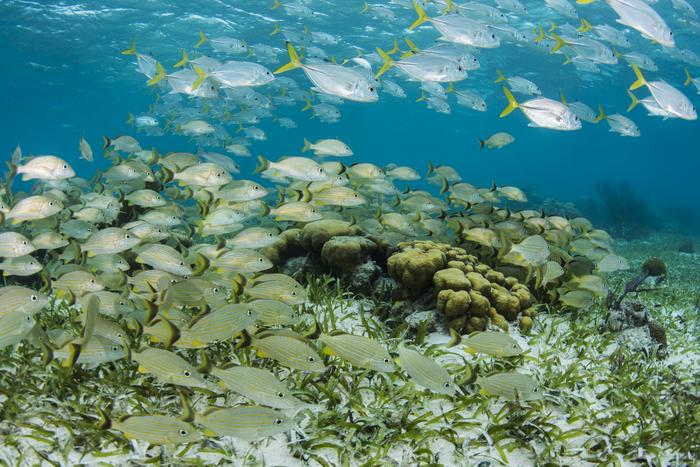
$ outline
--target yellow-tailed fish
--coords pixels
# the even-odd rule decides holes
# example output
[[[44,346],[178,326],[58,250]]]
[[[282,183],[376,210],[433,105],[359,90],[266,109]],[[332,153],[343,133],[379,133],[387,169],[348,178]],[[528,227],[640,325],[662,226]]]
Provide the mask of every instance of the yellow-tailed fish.
[[[161,349],[148,347],[139,352],[132,352],[131,358],[139,364],[138,371],[142,373],[149,373],[153,375],[162,382],[172,384],[189,387],[210,388],[210,385],[194,366],[175,353]]]
[[[184,257],[176,250],[170,246],[159,244],[150,244],[136,250],[138,254],[135,261],[151,266],[152,268],[162,270],[177,275],[188,276],[192,274],[192,270],[186,262]]]
[[[296,315],[294,311],[290,305],[275,300],[263,299],[258,299],[247,303],[248,306],[255,310],[259,322],[264,325],[273,326],[284,326],[294,324]]]
[[[254,250],[244,249],[240,248],[227,251],[222,254],[211,262],[211,266],[226,271],[246,273],[251,273],[263,271],[270,269],[273,265],[265,256]]]
[[[234,366],[227,368],[213,368],[211,374],[220,379],[225,387],[249,399],[254,403],[280,409],[293,409],[303,407],[304,403],[292,395],[291,391],[273,374],[268,370],[246,366]]]
[[[11,311],[0,316],[0,349],[18,343],[25,338],[36,324],[36,322],[31,314],[26,313],[22,311]]]
[[[62,203],[56,199],[48,196],[37,195],[24,198],[16,203],[6,216],[13,224],[17,224],[28,221],[33,221],[46,218],[54,215],[60,212],[63,208]]]
[[[42,264],[34,257],[28,255],[14,258],[9,258],[1,262],[0,263],[0,268],[3,272],[3,276],[29,276],[40,272],[43,268]]]
[[[284,366],[295,369],[312,372],[323,372],[325,367],[320,356],[310,347],[300,340],[290,336],[270,334],[266,334],[259,337],[253,336],[251,342],[253,347],[257,350],[258,356],[265,358],[271,358],[277,361]]]
[[[147,442],[154,445],[169,445],[174,446],[186,443],[193,443],[199,441],[202,437],[200,433],[190,424],[171,416],[163,415],[130,415],[114,421],[109,420],[102,413],[100,427],[104,429],[114,429],[123,433],[126,438]]]
[[[230,408],[211,408],[202,414],[195,414],[195,422],[206,427],[205,436],[232,436],[247,441],[251,441],[276,435],[289,430],[293,427],[293,421],[282,412],[265,407],[257,406],[239,406]]]
[[[446,394],[451,396],[456,393],[456,387],[454,382],[446,370],[431,359],[414,350],[406,348],[402,342],[398,348],[399,357],[398,362],[401,366],[416,384],[436,393]]]
[[[36,250],[35,246],[30,241],[28,238],[21,234],[16,232],[7,231],[0,233],[0,257],[9,258],[14,258],[24,256],[29,254]]]
[[[496,396],[511,401],[528,401],[541,399],[543,395],[542,389],[534,378],[528,375],[512,372],[494,374],[486,377],[477,377],[476,384],[481,388],[480,391],[483,395]]]
[[[129,250],[140,243],[139,237],[127,230],[117,227],[108,227],[92,234],[82,246],[82,250],[86,251],[88,256],[92,256],[106,254],[114,254]]]
[[[175,342],[175,346],[187,348],[197,348],[204,347],[213,342],[232,338],[247,328],[251,327],[255,323],[257,314],[253,308],[246,304],[225,304],[219,308],[203,316],[186,328],[182,328],[180,338]]]
[[[341,334],[333,336],[325,334],[321,334],[318,339],[325,344],[324,352],[329,355],[339,356],[338,357],[354,366],[381,372],[392,372],[396,369],[392,359],[386,348],[377,341],[367,337],[348,334]]]
[[[504,332],[494,331],[484,331],[482,332],[475,332],[469,335],[464,341],[465,349],[472,353],[481,353],[498,357],[509,357],[519,355],[524,351],[515,340],[508,334]]]
[[[21,286],[12,285],[0,288],[0,302],[2,305],[0,308],[0,317],[12,312],[21,312],[27,314],[32,315],[40,311],[49,304],[48,296],[34,290]]]

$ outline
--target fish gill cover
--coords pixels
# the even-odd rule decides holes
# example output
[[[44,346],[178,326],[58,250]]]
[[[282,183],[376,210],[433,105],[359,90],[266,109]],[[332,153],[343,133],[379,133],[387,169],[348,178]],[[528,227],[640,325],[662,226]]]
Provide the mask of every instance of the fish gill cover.
[[[36,2],[13,0],[0,5],[0,36],[7,45],[1,140],[7,155],[1,194],[0,383],[2,458],[7,464],[126,462],[351,465],[500,463],[516,465],[550,463],[688,462],[698,456],[697,266],[692,246],[697,190],[697,153],[698,21],[693,6],[684,0],[524,1],[467,2],[397,0],[385,3],[309,0],[262,2]]]

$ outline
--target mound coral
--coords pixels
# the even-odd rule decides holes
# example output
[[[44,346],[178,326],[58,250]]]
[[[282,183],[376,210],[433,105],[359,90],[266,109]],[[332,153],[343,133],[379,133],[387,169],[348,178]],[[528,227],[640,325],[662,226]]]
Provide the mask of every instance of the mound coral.
[[[388,258],[388,268],[390,276],[399,283],[407,296],[414,297],[429,291],[432,287],[436,294],[438,310],[444,314],[450,327],[462,332],[471,332],[485,329],[488,322],[505,329],[521,315],[520,325],[523,330],[529,332],[532,327],[532,316],[535,311],[529,308],[533,302],[533,298],[528,287],[513,277],[507,277],[503,274],[480,262],[476,256],[468,254],[464,249],[430,241],[415,241],[398,243],[398,251]]]

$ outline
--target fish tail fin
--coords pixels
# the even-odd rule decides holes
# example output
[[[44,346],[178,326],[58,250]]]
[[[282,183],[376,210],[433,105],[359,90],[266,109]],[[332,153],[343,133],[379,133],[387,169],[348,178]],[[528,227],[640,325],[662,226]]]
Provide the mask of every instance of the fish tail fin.
[[[541,25],[538,24],[537,28],[535,28],[535,32],[539,31],[537,35],[534,39],[534,43],[538,43],[544,40],[546,36],[544,30]]]
[[[503,86],[502,85],[502,89],[508,101],[508,105],[506,107],[499,116],[501,118],[507,116],[517,108],[519,107],[519,105],[511,92],[507,87]]]
[[[480,149],[483,149],[485,145],[485,141],[481,139],[477,140],[479,141]]]
[[[396,38],[397,37],[394,37],[393,42],[393,47],[389,50],[386,53],[390,55],[395,53],[400,52],[400,50],[398,46],[398,42]]]
[[[444,11],[443,9],[443,13],[448,13],[452,11],[454,11],[455,7],[454,1],[452,0],[446,0],[446,7]]]
[[[448,93],[454,93],[455,91],[454,84],[453,82],[449,82],[448,87],[445,92]]]
[[[198,42],[194,45],[194,48],[198,48],[208,40],[208,39],[204,32],[203,31],[199,31],[198,34],[199,34],[199,38]]]
[[[596,123],[601,121],[602,120],[607,118],[607,116],[601,103],[598,105],[599,113],[597,117],[596,115],[595,121]]]
[[[266,159],[263,155],[259,155],[258,158],[259,163],[255,170],[255,173],[261,173],[269,168],[270,164],[269,160]]]
[[[128,114],[126,123],[131,126],[133,126],[134,122],[134,116],[130,111]]]
[[[577,5],[578,4],[585,5],[590,4],[595,2],[597,0],[576,0]]]
[[[560,99],[563,104],[568,105],[568,103],[564,94],[563,91],[560,90]]]
[[[627,90],[628,95],[630,96],[631,102],[627,110],[627,112],[629,112],[636,107],[636,106],[639,102],[639,101],[635,95],[629,90]]]
[[[305,152],[311,149],[311,143],[307,140],[309,139],[304,138],[304,141],[303,146],[301,150],[301,152]]]
[[[502,82],[507,80],[505,76],[501,70],[497,68],[496,72],[498,77],[497,78],[495,81],[495,83],[497,83]]]
[[[426,95],[424,91],[422,90],[421,89],[421,94],[419,98],[416,99],[416,102],[421,102],[426,100]]]
[[[431,175],[434,171],[435,170],[435,166],[433,165],[431,161],[427,161],[428,163],[428,171],[426,175],[426,177]]]
[[[275,25],[273,29],[269,34],[271,36],[278,34],[281,32],[281,28],[280,28],[279,24],[275,24]]]
[[[280,0],[274,0],[273,5],[271,7],[272,10],[278,9],[282,4]]]
[[[414,9],[418,16],[418,18],[409,26],[409,30],[412,30],[419,26],[430,19],[427,15],[425,11],[419,3],[415,0],[414,0],[413,5]],[[451,2],[448,2],[448,9],[450,8]]]
[[[377,47],[377,51],[380,56],[384,62],[382,66],[376,74],[374,79],[377,79],[385,73],[394,64],[394,60],[385,52],[381,49]]]
[[[107,150],[111,145],[112,144],[111,140],[108,136],[104,135],[103,138],[103,150]]]
[[[112,423],[110,419],[100,407],[98,406],[96,409],[98,413],[99,417],[98,424],[97,422],[97,427],[104,430],[108,429],[111,427]]]
[[[687,67],[685,67],[685,70],[686,78],[684,82],[684,86],[688,86],[689,85],[692,83],[693,78],[689,71]]]
[[[293,46],[290,41],[286,45],[290,60],[287,64],[277,69],[273,74],[278,74],[294,69],[298,68],[302,66],[301,61]]]
[[[630,85],[629,90],[635,90],[647,84],[647,82],[644,77],[640,69],[637,64],[632,64],[632,67],[637,78],[637,80]]]
[[[577,32],[584,33],[589,31],[593,28],[592,27],[591,23],[585,19],[581,18],[581,27],[577,28]]]
[[[305,99],[305,106],[300,110],[302,111],[306,111],[312,109],[313,106],[310,100],[309,99]]]
[[[132,39],[130,48],[122,50],[120,54],[127,55],[137,55],[135,39]]]
[[[361,9],[360,13],[365,13],[369,10],[369,6],[367,2],[364,2],[363,4],[362,11]]]
[[[193,68],[197,75],[197,79],[193,82],[192,87],[193,91],[197,89],[202,83],[206,77],[206,72],[196,65],[194,65]]]
[[[419,50],[415,43],[408,38],[404,38],[404,40],[409,47],[411,52],[418,52]]]
[[[551,32],[549,33],[556,31],[556,30],[558,27],[558,25],[553,21],[552,21],[549,29],[548,32]]]
[[[186,49],[182,49],[182,56],[181,60],[177,62],[174,66],[174,68],[179,68],[185,66],[189,61],[188,56],[185,50]]]
[[[74,366],[80,355],[82,347],[81,344],[75,343],[70,343],[66,345],[68,351],[68,355],[61,363],[61,367],[66,368],[71,368]]]
[[[157,74],[147,82],[148,87],[149,86],[153,86],[162,80],[165,76],[165,71],[161,63],[160,62],[156,62]]]
[[[569,44],[557,34],[554,32],[550,33],[555,40],[557,44],[552,48],[551,53],[555,53],[563,47]]]

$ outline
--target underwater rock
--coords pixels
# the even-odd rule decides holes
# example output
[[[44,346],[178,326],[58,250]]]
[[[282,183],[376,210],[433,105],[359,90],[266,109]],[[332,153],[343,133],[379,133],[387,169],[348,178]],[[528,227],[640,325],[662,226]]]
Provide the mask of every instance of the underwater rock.
[[[400,251],[388,258],[387,265],[390,276],[400,283],[409,296],[416,297],[427,291],[433,282],[433,277],[436,272],[444,267],[447,261],[444,248],[440,248],[432,242],[415,242],[415,246],[410,246],[404,249],[400,243],[399,245]]]
[[[388,261],[390,275],[395,278],[400,285],[401,298],[409,297],[414,298],[424,294],[436,298],[437,309],[445,316],[450,327],[462,332],[471,332],[485,329],[489,322],[505,330],[509,328],[508,321],[515,322],[523,310],[528,309],[530,314],[524,325],[528,330],[532,328],[534,309],[530,309],[534,299],[530,289],[515,278],[493,269],[488,265],[480,262],[476,256],[468,254],[463,248],[429,241],[402,242],[398,246],[399,251],[391,256]],[[432,292],[427,277],[432,272]]]
[[[355,236],[361,233],[359,227],[355,226],[348,222],[336,219],[323,219],[317,221],[311,222],[305,225],[302,230],[301,237],[301,242],[303,246],[307,251],[321,254],[323,248],[326,242],[335,237],[344,236]]]
[[[322,262],[328,266],[331,272],[335,275],[344,275],[354,270],[362,264],[367,262],[376,250],[376,244],[367,238],[359,236],[336,236],[324,242],[321,252]]]
[[[651,319],[650,314],[646,306],[639,302],[623,302],[619,308],[609,309],[605,324],[607,330],[619,333],[617,340],[620,345],[624,345],[633,352],[643,351],[646,355],[651,355],[656,348],[659,355],[663,356],[667,347],[666,332],[661,324]]]
[[[301,243],[302,235],[301,229],[289,229],[279,234],[280,240],[273,244],[265,247],[260,250],[260,253],[271,261],[275,265],[279,266],[287,259],[297,256],[304,255],[305,251]]]
[[[694,243],[690,240],[686,240],[688,241],[684,241],[679,247],[678,250],[680,253],[693,254],[695,253]]]
[[[472,287],[471,282],[466,277],[463,271],[457,268],[450,267],[436,272],[433,277],[433,282],[437,290],[440,291],[448,289],[455,290],[464,290],[469,291]]]

